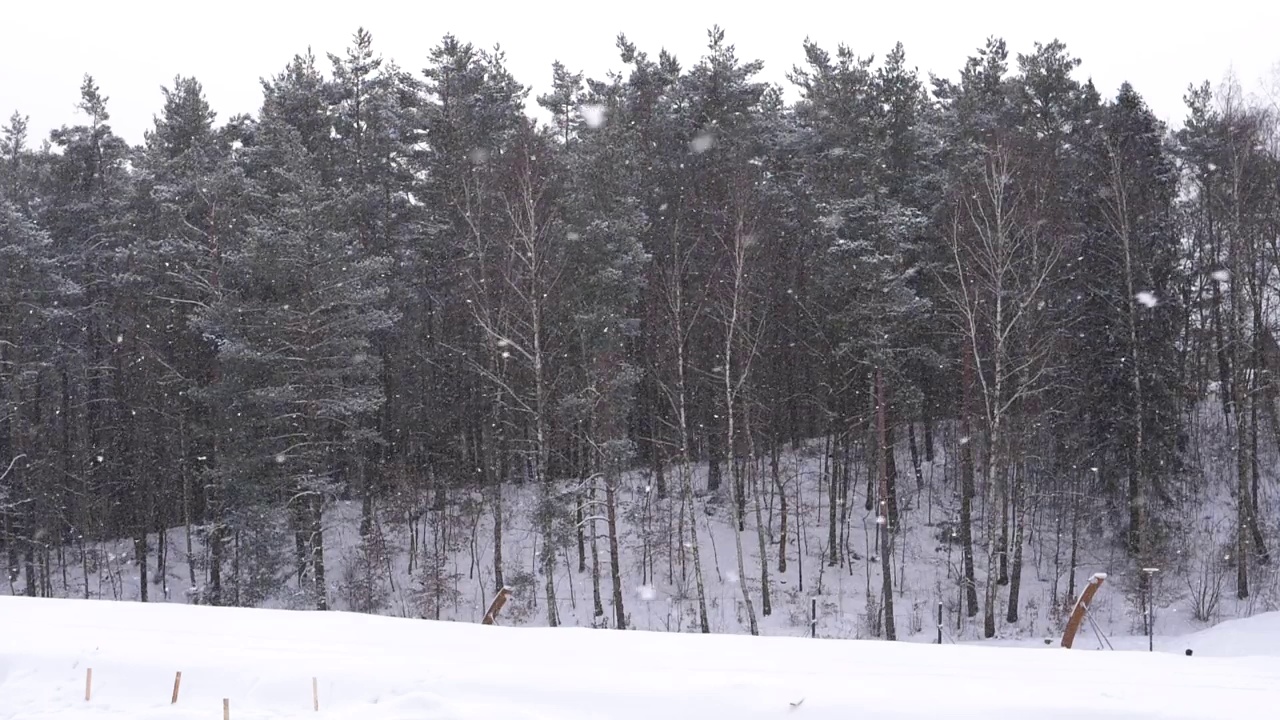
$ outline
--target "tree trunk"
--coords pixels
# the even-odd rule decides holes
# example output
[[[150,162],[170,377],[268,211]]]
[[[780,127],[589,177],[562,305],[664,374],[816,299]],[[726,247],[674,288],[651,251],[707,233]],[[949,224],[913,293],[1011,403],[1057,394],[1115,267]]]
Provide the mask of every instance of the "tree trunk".
[[[508,473],[509,456],[504,448],[501,449],[498,473],[496,477],[491,478],[493,501],[493,567],[495,582],[495,587],[499,590],[506,586],[505,579],[503,555],[504,533],[504,504],[503,489]],[[492,457],[486,465],[487,468],[492,468]],[[489,443],[485,442],[485,453],[488,454]]]
[[[772,605],[769,572],[767,527],[763,514],[763,491],[756,454],[756,450],[748,412],[744,409],[745,434],[749,444],[747,470],[749,487],[753,491],[757,532],[759,558],[761,569],[761,588],[762,594],[761,613],[765,618],[772,614]]]
[[[899,505],[897,499],[897,482],[898,476],[896,459],[894,451],[895,441],[893,428],[887,418],[883,437],[880,439],[886,471],[883,477],[883,496],[886,501],[890,533],[897,533],[900,527]],[[889,412],[889,407],[882,410],[887,416]]]
[[[896,640],[896,631],[894,615],[892,574],[893,534],[889,519],[891,491],[888,486],[889,480],[889,455],[892,451],[889,441],[886,401],[886,390],[881,370],[877,368],[875,372],[876,416],[880,463],[879,472],[881,480],[881,513],[877,521],[881,536],[881,553],[883,624],[886,639],[891,641]]]
[[[1245,251],[1240,214],[1241,209],[1237,200],[1230,246],[1232,270],[1230,300],[1232,315],[1231,337],[1232,401],[1236,423],[1237,525],[1236,540],[1237,598],[1244,599],[1250,595],[1248,568],[1249,561],[1252,523],[1250,503],[1250,475],[1251,465],[1249,435],[1249,413],[1245,411],[1244,403],[1249,400],[1246,386],[1248,371],[1246,364],[1249,355],[1245,337],[1248,307],[1245,295]],[[1233,196],[1239,201],[1241,185],[1241,169],[1238,164],[1233,168],[1234,184]]]
[[[780,505],[780,529],[778,541],[779,548],[778,563],[778,573],[787,573],[788,514],[788,503],[786,491],[780,475],[778,437],[774,435],[770,449],[771,459],[771,474],[775,487],[779,493]]]
[[[736,469],[735,455],[736,423],[736,389],[734,373],[734,344],[737,337],[739,316],[742,311],[744,268],[745,239],[737,233],[733,249],[733,282],[731,290],[729,313],[725,326],[722,363],[723,396],[726,422],[725,441],[726,454],[732,467]],[[742,496],[743,486],[740,476],[731,480],[732,501],[737,509],[738,532],[734,533],[739,585],[747,614],[750,632],[753,636],[759,633],[755,608],[748,589],[742,535],[745,500]],[[751,360],[748,356],[742,363],[744,376]]]
[[[708,468],[707,492],[711,494],[719,493],[722,479],[722,463],[724,458],[715,428],[709,422],[707,442]]]
[[[962,388],[963,392],[960,447],[961,471],[961,497],[959,539],[962,547],[963,583],[965,587],[966,613],[968,617],[975,617],[978,612],[978,603],[973,543],[972,503],[976,496],[972,430],[973,362],[967,342],[963,352]]]
[[[1025,475],[1026,470],[1024,462],[1016,473],[1013,485],[1011,502],[1013,517],[1013,531],[1011,541],[1013,552],[1010,575],[1009,599],[1006,619],[1010,624],[1018,622],[1023,555],[1025,518],[1022,506],[1026,480]]]
[[[148,551],[147,532],[144,527],[134,538],[134,551],[135,561],[139,574],[139,601],[148,603]]]
[[[598,530],[594,510],[596,506],[596,491],[595,480],[591,480],[588,498],[592,510],[590,523],[591,531],[590,550],[592,563],[591,574],[593,601],[593,617],[599,618],[604,616],[604,611],[601,591],[600,562],[598,542]],[[582,523],[579,519],[580,529]],[[581,512],[581,504],[578,511]]]
[[[826,478],[828,487],[828,552],[827,565],[831,567],[838,566],[840,559],[840,551],[838,539],[839,519],[839,493],[837,475],[837,455],[835,448],[837,441],[830,429],[824,440],[826,450],[824,457],[825,468],[823,474]]]
[[[314,569],[314,575],[317,610],[324,611],[328,609],[327,594],[327,586],[324,555],[323,504],[323,498],[314,497],[311,504],[311,546],[312,558],[311,563]]]
[[[581,574],[586,572],[586,536],[584,510],[587,503],[595,503],[594,484],[588,496],[584,498],[581,492],[577,493],[574,511],[578,557],[578,572]],[[597,551],[593,547],[592,552],[594,558]]]
[[[696,514],[693,500],[692,457],[688,411],[688,379],[686,351],[686,331],[682,279],[677,276],[672,279],[667,289],[670,293],[672,342],[676,357],[674,362],[677,382],[675,396],[681,465],[680,472],[682,515],[688,518],[691,557],[693,561],[697,596],[698,613],[701,632],[707,634],[711,633],[707,608],[704,576],[701,563]],[[671,235],[673,257],[679,257],[679,231]]]
[[[922,493],[924,484],[921,462],[914,426],[914,422],[908,422],[907,424],[910,455],[917,485],[917,491]]]
[[[605,479],[606,503],[606,516],[609,547],[610,569],[615,621],[615,628],[621,630],[627,629],[627,621],[624,603],[617,517],[616,469],[611,469]]]

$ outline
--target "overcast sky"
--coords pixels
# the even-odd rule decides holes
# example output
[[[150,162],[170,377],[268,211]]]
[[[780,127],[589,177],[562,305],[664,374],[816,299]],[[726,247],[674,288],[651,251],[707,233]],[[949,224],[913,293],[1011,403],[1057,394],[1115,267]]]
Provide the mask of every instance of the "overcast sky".
[[[1176,125],[1183,115],[1182,97],[1189,82],[1218,81],[1232,68],[1248,90],[1267,87],[1279,57],[1280,2],[1223,0],[1182,9],[1168,3],[1145,0],[1080,0],[1058,3],[1050,10],[1032,10],[1043,3],[988,0],[915,2],[840,0],[654,0],[622,3],[573,0],[357,0],[353,2],[261,0],[217,0],[189,4],[166,0],[5,0],[0,19],[0,111],[6,119],[14,109],[30,117],[34,145],[55,126],[78,122],[75,105],[82,74],[91,73],[108,96],[113,128],[130,142],[140,142],[161,104],[160,88],[177,74],[197,76],[221,121],[238,112],[256,112],[260,104],[259,78],[278,73],[293,55],[311,46],[319,57],[344,50],[357,26],[368,28],[380,53],[417,72],[425,65],[428,52],[447,31],[484,48],[501,43],[515,76],[538,92],[546,88],[553,59],[597,77],[620,65],[613,40],[620,31],[653,56],[664,46],[689,66],[702,54],[708,27],[720,23],[742,58],[765,60],[764,79],[785,84],[785,73],[802,59],[801,42],[808,36],[829,49],[843,42],[860,55],[881,55],[900,39],[911,65],[951,77],[989,34],[1006,38],[1012,54],[1032,50],[1034,42],[1060,39],[1082,60],[1081,77],[1091,76],[1105,95],[1111,95],[1123,80],[1131,81],[1161,118]]]

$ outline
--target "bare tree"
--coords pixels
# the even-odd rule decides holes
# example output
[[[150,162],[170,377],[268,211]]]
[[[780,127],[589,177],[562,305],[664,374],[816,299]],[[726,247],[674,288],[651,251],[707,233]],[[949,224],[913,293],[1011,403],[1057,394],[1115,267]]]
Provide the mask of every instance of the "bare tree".
[[[984,490],[988,495],[987,513],[988,571],[984,604],[984,636],[995,636],[996,579],[1002,554],[1007,551],[997,534],[996,517],[1010,501],[1007,425],[1020,402],[1043,391],[1050,374],[1051,333],[1042,332],[1043,306],[1060,252],[1055,245],[1038,243],[1034,223],[1026,220],[1017,184],[1013,151],[997,140],[983,155],[972,193],[959,201],[949,239],[953,265],[945,289],[954,320],[973,363],[986,428]]]
[[[554,355],[548,348],[547,310],[550,296],[556,289],[563,265],[554,230],[558,224],[545,167],[538,163],[540,139],[531,125],[525,127],[513,151],[506,184],[499,201],[505,222],[496,238],[490,237],[469,207],[462,213],[470,225],[473,262],[469,267],[472,295],[470,306],[487,352],[501,360],[496,366],[472,361],[471,366],[497,388],[501,401],[520,424],[513,436],[520,439],[515,455],[540,492],[537,522],[544,541],[541,560],[549,626],[560,625],[555,588],[555,561],[559,545],[555,531],[559,498],[549,478],[551,393],[548,363]],[[481,200],[468,186],[467,203]],[[517,368],[505,367],[515,362]]]
[[[693,562],[700,627],[703,633],[710,633],[704,578],[693,498],[692,465],[688,405],[689,399],[687,351],[690,335],[697,319],[703,310],[700,304],[690,305],[685,296],[683,285],[687,267],[693,257],[694,248],[682,249],[680,225],[677,221],[672,230],[668,267],[661,283],[668,317],[666,325],[673,354],[675,384],[660,382],[660,387],[675,415],[678,450],[680,460],[679,477],[682,515],[688,518],[689,546]]]
[[[735,197],[732,227],[722,240],[728,252],[730,280],[724,318],[724,342],[720,368],[726,417],[726,447],[735,476],[741,473],[736,457],[738,430],[736,419],[744,386],[749,378],[755,349],[750,345],[738,359],[734,345],[751,336],[748,330],[750,321],[749,290],[746,277],[749,248],[755,241],[745,207],[745,198]],[[742,536],[745,482],[738,476],[730,484],[737,528],[734,534],[739,582],[747,614],[751,634],[758,634],[758,622],[754,605],[747,586]],[[761,558],[763,604],[769,607],[768,568],[764,527],[757,521]]]

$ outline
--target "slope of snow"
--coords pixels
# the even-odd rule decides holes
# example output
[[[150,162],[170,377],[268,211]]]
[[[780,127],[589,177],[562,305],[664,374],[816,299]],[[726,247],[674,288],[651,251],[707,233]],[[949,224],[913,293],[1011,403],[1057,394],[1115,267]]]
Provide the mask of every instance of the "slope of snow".
[[[355,720],[511,720],[775,718],[839,719],[858,718],[1252,718],[1280,704],[1280,657],[1220,658],[1166,654],[1074,652],[1055,648],[1008,648],[568,629],[501,628],[364,615],[109,602],[0,598],[0,718],[18,720],[125,720],[218,718],[227,697],[231,719],[336,718]],[[184,673],[179,702],[170,706],[174,672]],[[84,700],[86,669],[93,668],[93,699]],[[1273,632],[1280,621],[1272,619],[1266,624],[1237,630]],[[320,712],[312,709],[312,677],[318,678]]]
[[[1155,638],[1156,649],[1167,648],[1181,653],[1183,647],[1192,649],[1197,656],[1234,657],[1260,656],[1269,657],[1280,657],[1280,612],[1271,612],[1252,617],[1230,620],[1183,638]]]
[[[787,532],[782,533],[782,501],[769,491],[762,514],[767,533],[772,615],[762,615],[761,572],[754,510],[748,505],[743,545],[747,578],[738,578],[732,506],[723,494],[700,493],[694,503],[712,633],[747,633],[749,624],[741,593],[744,581],[755,600],[761,635],[809,635],[811,599],[818,598],[818,636],[845,639],[879,636],[878,609],[868,607],[867,598],[881,592],[880,564],[876,559],[875,513],[864,510],[864,463],[856,463],[848,513],[836,523],[841,563],[831,566],[830,496],[822,467],[820,442],[781,455],[781,482],[787,489]],[[478,623],[494,593],[493,506],[459,490],[448,512],[431,511],[426,494],[406,508],[380,501],[377,526],[387,557],[371,563],[360,551],[360,503],[336,502],[325,515],[325,553],[330,608]],[[962,616],[958,581],[959,545],[938,539],[958,517],[955,463],[949,461],[940,432],[936,459],[921,466],[922,484],[914,483],[907,446],[901,447],[903,536],[895,542],[894,580],[898,639],[931,642],[935,636],[937,602],[944,602],[948,640],[977,639],[982,621]],[[657,499],[649,472],[627,472],[618,493],[621,576],[629,628],[659,631],[698,632],[697,602],[688,542],[676,533],[683,520],[677,503]],[[539,555],[544,545],[532,517],[538,501],[533,487],[511,484],[503,500],[503,560],[506,582],[516,593],[503,615],[511,625],[546,625],[544,583]],[[118,540],[50,552],[49,585],[53,597],[140,600],[143,590],[131,540]],[[1005,624],[1005,599],[997,610],[1001,637],[1034,637],[1062,632],[1052,609],[1067,587],[1067,547],[1048,532],[1030,533],[1018,624]],[[189,603],[208,581],[208,552],[197,529],[174,527],[166,533],[163,554],[158,534],[149,539],[148,601]],[[594,615],[590,547],[581,573],[579,551],[572,539],[559,550],[554,578],[560,622],[570,626],[600,626],[613,618],[606,527],[597,522],[604,616]],[[313,607],[291,570],[292,536],[283,533],[264,540],[246,537],[242,547],[272,550],[284,559],[267,597],[236,603],[268,608],[301,609]],[[1118,593],[1100,593],[1094,617],[1110,632],[1128,632],[1134,623]],[[1121,578],[1112,550],[1096,541],[1079,549],[1078,577],[1101,571]],[[375,608],[354,608],[345,591],[353,577],[379,586],[382,602]],[[438,601],[426,602],[417,594],[434,552],[439,552],[439,574],[428,583],[439,592]],[[0,594],[24,594],[25,576],[12,583],[0,582]],[[228,547],[222,581],[229,584],[237,549]],[[707,487],[707,465],[699,463],[693,474],[696,489]],[[787,555],[786,570],[779,572],[778,553]],[[978,581],[985,582],[985,563],[979,563]],[[1032,558],[1043,558],[1042,567],[1032,567]],[[263,524],[281,525],[282,516]]]
[[[781,452],[778,486],[786,489],[787,504],[766,480],[761,511],[772,613],[765,616],[754,498],[748,507],[743,538],[745,577],[739,577],[732,506],[725,493],[706,492],[708,466],[693,467],[694,502],[710,630],[718,634],[750,631],[742,587],[752,596],[761,635],[808,636],[812,601],[817,600],[817,635],[829,639],[881,637],[881,569],[875,540],[876,514],[865,510],[866,462],[854,449],[849,501],[832,514],[825,445],[820,438]],[[377,554],[367,554],[360,536],[360,502],[336,502],[325,512],[326,599],[333,609],[478,623],[495,591],[494,502],[480,493],[454,488],[443,510],[434,508],[435,492],[419,478],[410,488],[391,488],[374,503]],[[1017,645],[1060,638],[1067,611],[1088,575],[1104,571],[1110,578],[1091,606],[1091,616],[1117,647],[1146,648],[1146,639],[1124,639],[1143,628],[1134,563],[1128,559],[1100,500],[1074,510],[1065,498],[1078,496],[1051,483],[1029,503],[1016,621],[1007,621],[1012,582],[996,589],[996,643]],[[1217,621],[1280,609],[1280,573],[1274,564],[1251,568],[1251,594],[1243,601],[1234,596],[1234,564],[1224,559],[1234,538],[1234,451],[1219,408],[1210,401],[1202,405],[1189,461],[1201,470],[1180,506],[1170,509],[1171,539],[1156,579],[1157,639],[1193,633]],[[958,441],[954,427],[943,422],[935,430],[933,460],[922,455],[917,479],[907,441],[897,446],[901,524],[892,563],[897,639],[929,643],[935,639],[937,606],[943,604],[945,639],[960,643],[983,638],[983,616],[964,613],[960,578]],[[149,537],[145,583],[135,560],[134,542],[124,539],[44,547],[29,567],[0,582],[0,594],[23,594],[33,573],[35,593],[56,597],[134,600],[189,604],[209,587],[210,554],[201,528],[179,526]],[[700,631],[687,519],[674,501],[658,499],[651,471],[626,472],[617,494],[621,592],[628,628],[693,633]],[[228,603],[286,610],[315,607],[311,588],[295,571],[294,542],[282,514],[269,511],[225,548],[222,578]],[[547,624],[543,536],[534,521],[539,491],[528,484],[504,485],[501,518],[503,580],[516,594],[503,612],[505,624],[526,626]],[[552,575],[560,623],[579,627],[613,625],[614,612],[606,525],[601,519],[584,521],[585,548],[580,549],[568,527]],[[1276,476],[1280,455],[1267,446],[1261,453],[1260,511],[1267,537],[1280,537],[1280,484]],[[985,501],[974,503],[976,578],[980,592],[987,580]],[[601,614],[593,606],[591,531],[598,537]],[[585,490],[581,482],[561,482],[566,517]],[[1084,628],[1077,648],[1097,648],[1091,627]],[[1192,596],[1215,598],[1197,620]],[[1078,548],[1073,548],[1072,518],[1079,515]],[[760,477],[769,479],[772,471],[764,459]],[[833,535],[840,559],[831,565]]]

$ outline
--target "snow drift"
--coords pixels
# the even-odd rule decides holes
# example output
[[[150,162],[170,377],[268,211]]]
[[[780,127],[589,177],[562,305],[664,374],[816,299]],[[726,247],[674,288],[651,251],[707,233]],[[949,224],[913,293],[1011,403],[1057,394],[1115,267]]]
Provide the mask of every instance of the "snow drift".
[[[0,719],[218,718],[226,697],[232,720],[295,718],[349,718],[353,720],[512,720],[776,718],[838,719],[865,718],[1234,718],[1255,716],[1280,704],[1280,657],[1189,657],[1167,653],[1067,651],[1057,647],[1015,648],[565,629],[506,628],[350,614],[0,597]],[[184,673],[178,704],[170,704],[175,671]],[[93,668],[92,699],[84,700],[86,669]],[[317,679],[319,712],[312,708],[312,677]],[[1280,629],[1274,618],[1264,629]]]

